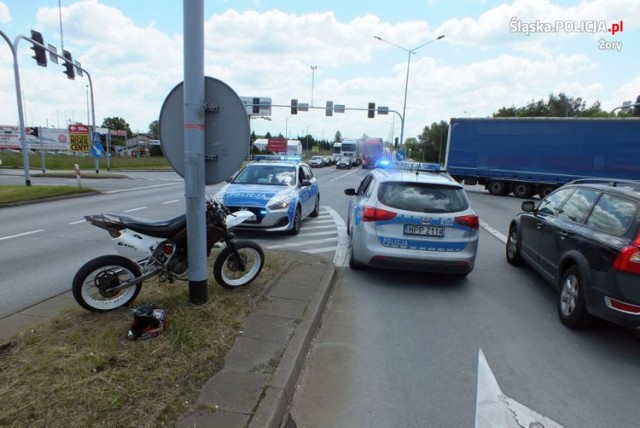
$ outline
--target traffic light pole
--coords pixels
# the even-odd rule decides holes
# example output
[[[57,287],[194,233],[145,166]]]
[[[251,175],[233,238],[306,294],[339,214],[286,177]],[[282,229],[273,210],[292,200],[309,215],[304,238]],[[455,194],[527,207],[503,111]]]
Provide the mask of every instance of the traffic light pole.
[[[20,38],[31,40],[23,36],[17,36],[14,43],[12,44],[9,38],[0,30],[0,34],[5,40],[11,49],[13,60],[15,85],[18,111],[20,132],[21,145],[23,161],[23,165],[25,178],[25,186],[31,186],[28,150],[26,136],[26,132],[24,124],[24,117],[22,99],[20,80],[17,55],[17,45]]]
[[[399,118],[401,122],[401,126],[404,127],[404,119],[402,115],[398,111],[389,109],[383,110],[377,109],[379,110],[373,110],[381,114],[381,111],[395,113]],[[367,108],[352,108],[344,107],[343,110],[346,111],[365,111],[369,112],[371,110]],[[282,105],[272,104],[271,107],[280,107],[293,108],[293,105]],[[326,110],[326,107],[321,107],[309,106],[305,109],[311,109]],[[300,109],[300,104],[296,104],[297,111],[304,111]],[[297,112],[292,114],[297,116]],[[335,112],[335,105],[333,109]]]
[[[46,51],[67,63],[67,58],[58,54],[58,53],[50,50],[41,43],[31,38],[21,35],[17,35],[13,44],[5,33],[0,30],[0,35],[5,39],[11,50],[13,59],[15,86],[17,102],[20,134],[22,156],[25,179],[25,186],[31,186],[29,158],[27,153],[29,153],[26,135],[26,130],[24,118],[24,110],[22,102],[22,95],[17,53],[18,44],[21,38],[40,47]],[[92,80],[89,72],[77,64],[71,65],[87,74],[89,81],[91,103],[92,121],[92,131],[89,136],[89,145],[92,141],[92,136],[96,129],[95,122],[94,99]],[[98,172],[98,164],[96,159],[96,172]]]

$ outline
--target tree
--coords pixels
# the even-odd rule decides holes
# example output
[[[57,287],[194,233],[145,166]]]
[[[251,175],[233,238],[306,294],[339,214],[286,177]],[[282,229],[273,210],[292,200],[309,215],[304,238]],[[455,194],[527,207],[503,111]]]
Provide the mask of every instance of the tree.
[[[516,108],[515,106],[500,108],[497,112],[493,113],[492,117],[606,117],[611,115],[607,112],[602,110],[599,102],[597,101],[587,109],[586,102],[581,98],[570,97],[563,93],[557,95],[551,94],[546,102],[541,99],[537,101],[533,100],[525,106]]]
[[[149,133],[152,137],[154,139],[159,139],[159,120],[153,120],[149,125]]]
[[[418,137],[419,142],[416,148],[419,152],[420,156],[419,159],[428,162],[441,163],[444,159],[444,155],[449,126],[445,121],[441,121],[438,123],[432,123],[430,127],[426,125],[423,131]],[[417,155],[413,154],[414,159],[418,159]]]
[[[334,138],[334,142],[342,142],[342,136],[339,130],[337,130]]]
[[[126,145],[126,139],[132,136],[129,124],[122,118],[118,117],[108,117],[103,119],[101,127],[110,129],[111,130],[118,130],[126,132],[126,136],[114,136],[111,141],[113,145],[118,145],[122,146]]]

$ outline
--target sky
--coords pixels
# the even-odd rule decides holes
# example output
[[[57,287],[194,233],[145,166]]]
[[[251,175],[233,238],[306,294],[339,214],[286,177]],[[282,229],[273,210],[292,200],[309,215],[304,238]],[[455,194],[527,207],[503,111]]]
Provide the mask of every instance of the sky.
[[[250,120],[251,130],[260,136],[268,132],[294,139],[309,134],[316,139],[332,140],[338,130],[344,139],[366,135],[391,141],[402,134],[402,114],[405,110],[404,139],[419,136],[427,125],[457,117],[488,117],[502,107],[520,106],[561,93],[610,110],[640,95],[640,2],[636,0],[406,0],[392,1],[366,0],[224,0],[204,2],[204,74],[224,82],[240,97],[271,98],[271,116]],[[150,123],[158,119],[167,96],[184,78],[183,2],[175,0],[0,0],[0,97],[0,125],[18,125],[18,116],[12,47],[16,50],[26,126],[62,127],[71,122],[91,123],[89,77],[66,78],[62,65],[49,63],[47,68],[37,66],[29,42],[20,38],[35,30],[42,33],[45,43],[67,50],[90,73],[96,126],[107,117],[123,117],[134,132],[148,133]],[[390,114],[368,118],[365,110],[370,102],[389,108]],[[289,106],[292,98],[316,108],[292,116]],[[345,113],[324,114],[327,101],[346,106]]]

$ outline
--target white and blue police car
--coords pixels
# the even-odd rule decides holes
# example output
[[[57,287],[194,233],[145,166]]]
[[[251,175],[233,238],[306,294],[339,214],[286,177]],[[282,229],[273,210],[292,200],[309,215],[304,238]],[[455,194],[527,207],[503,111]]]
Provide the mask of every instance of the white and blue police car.
[[[392,269],[443,273],[465,276],[473,270],[477,252],[479,232],[479,218],[471,207],[464,188],[445,172],[441,171],[438,164],[409,162],[392,162],[384,161],[363,178],[358,188],[345,189],[344,194],[354,197],[349,202],[347,229],[350,239],[350,267],[354,269],[364,266]]]
[[[310,167],[298,157],[262,156],[257,156],[255,160],[242,167],[216,195],[217,199],[224,203],[232,212],[239,211],[249,211],[253,213],[252,217],[235,228],[242,230],[259,230],[273,232],[286,232],[292,235],[298,234],[303,220],[308,217],[317,217],[319,213],[320,196],[318,184]]]

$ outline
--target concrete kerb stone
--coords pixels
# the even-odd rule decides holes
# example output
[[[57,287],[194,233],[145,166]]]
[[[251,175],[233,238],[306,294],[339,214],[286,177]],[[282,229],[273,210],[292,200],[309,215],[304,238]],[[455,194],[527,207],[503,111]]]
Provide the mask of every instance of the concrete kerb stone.
[[[283,252],[283,256],[287,261],[281,274],[258,296],[261,301],[256,312],[248,317],[243,324],[243,330],[225,359],[225,367],[206,383],[198,399],[198,403],[211,407],[211,413],[187,414],[179,421],[178,427],[216,426],[221,427],[278,427],[284,420],[292,399],[296,383],[303,368],[312,340],[319,325],[326,302],[330,294],[337,272],[333,263],[308,254]]]
[[[320,324],[326,303],[331,293],[337,274],[335,266],[331,265],[323,274],[317,288],[308,305],[301,322],[294,332],[273,376],[269,382],[250,422],[249,427],[253,428],[268,427],[277,428],[282,424],[292,400],[296,384],[302,371],[314,336]]]

